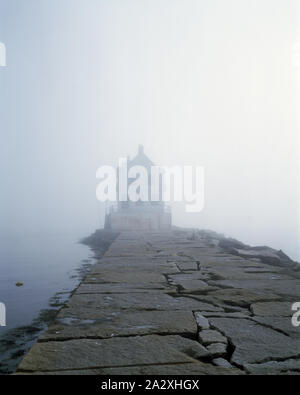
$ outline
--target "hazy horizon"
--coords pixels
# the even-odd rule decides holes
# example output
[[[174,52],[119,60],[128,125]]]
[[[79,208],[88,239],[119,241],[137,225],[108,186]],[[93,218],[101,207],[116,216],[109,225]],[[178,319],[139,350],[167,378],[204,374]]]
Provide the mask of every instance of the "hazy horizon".
[[[0,67],[1,176],[0,233],[20,234],[36,232],[72,232],[82,236],[103,225],[104,209],[96,200],[96,169],[102,165],[115,165],[119,157],[134,156],[139,144],[143,144],[147,155],[158,165],[197,165],[205,167],[205,209],[198,214],[185,213],[183,204],[173,204],[173,224],[180,226],[212,229],[250,244],[265,245],[281,250],[300,262],[299,162],[299,89],[300,65],[299,2],[295,0],[213,0],[88,0],[0,0],[0,41],[6,45],[7,67]]]

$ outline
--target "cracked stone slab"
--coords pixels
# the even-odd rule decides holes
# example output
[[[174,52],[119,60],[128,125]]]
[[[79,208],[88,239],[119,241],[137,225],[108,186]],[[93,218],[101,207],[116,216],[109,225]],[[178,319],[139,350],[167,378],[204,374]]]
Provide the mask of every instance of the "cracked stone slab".
[[[196,312],[194,313],[197,325],[201,330],[205,330],[210,328],[210,324],[207,318],[205,318],[200,312]]]
[[[281,280],[293,280],[290,276],[280,273],[276,272],[267,272],[260,270],[256,269],[247,269],[243,266],[238,265],[234,265],[226,266],[223,264],[222,266],[214,267],[211,271],[212,275],[212,279],[216,278],[222,280],[233,280],[231,281],[240,280],[258,280],[262,281],[262,280],[266,281]]]
[[[191,311],[170,311],[166,314],[160,311],[142,311],[144,312],[120,313],[102,312],[102,318],[97,320],[84,320],[80,318],[71,318],[65,317],[49,327],[49,329],[40,336],[39,341],[50,341],[65,340],[85,338],[108,338],[122,336],[144,335],[155,334],[160,334],[169,335],[176,334],[196,336],[197,332],[197,324]]]
[[[175,310],[192,310],[221,311],[224,309],[213,306],[207,303],[203,303],[192,298],[182,297],[173,297],[164,293],[152,294],[150,298],[148,294],[142,293],[130,293],[126,294],[74,294],[66,307],[61,310],[58,316],[59,318],[70,317],[80,317],[83,319],[96,319],[101,318],[104,310],[109,310],[112,312],[117,312],[123,310],[131,310],[133,311],[146,310],[150,311],[155,310],[164,310],[168,311]]]
[[[240,312],[210,312],[202,311],[201,314],[206,317],[208,318],[212,317],[227,318],[246,318],[244,319],[250,318],[250,312],[246,311]]]
[[[116,375],[120,374],[125,375],[168,375],[166,376],[173,375],[233,375],[242,375],[245,373],[235,368],[236,369],[231,369],[224,367],[218,367],[207,363],[203,363],[199,361],[199,362],[191,364],[192,363],[182,364],[153,366],[146,366],[123,368],[116,368],[106,369],[100,374]]]
[[[292,338],[300,340],[300,329],[299,327],[295,327],[292,325],[291,318],[289,317],[267,317],[263,316],[265,317],[253,317],[252,319],[257,322],[265,326],[266,326],[283,333],[291,337]]]
[[[207,349],[212,356],[215,357],[221,357],[226,355],[227,351],[227,344],[221,343],[213,343],[209,345],[208,344]]]
[[[213,359],[213,361],[212,361],[214,365],[219,366],[225,368],[234,368],[233,365],[230,364],[226,359],[222,358],[215,358],[217,359]]]
[[[237,288],[254,292],[258,292],[263,293],[267,295],[269,294],[278,295],[282,298],[283,297],[287,297],[294,301],[295,300],[300,299],[300,279],[283,280],[265,280],[257,279],[255,280],[223,280],[211,282],[214,286],[233,288]]]
[[[256,250],[246,249],[234,249],[238,255],[248,257],[258,257],[271,258],[275,259],[276,262],[280,263],[280,259],[274,249],[273,251],[269,248],[260,248],[259,250],[255,249]]]
[[[181,273],[173,275],[170,275],[167,277],[179,283],[183,281],[185,282],[190,281],[196,281],[200,280],[205,281],[209,279],[209,276],[206,274],[204,274],[199,271],[192,271],[194,272],[185,273]]]
[[[245,368],[248,373],[253,374],[260,375],[264,375],[268,374],[277,375],[283,373],[292,372],[296,372],[300,373],[300,359],[288,359],[290,360],[282,361],[270,361],[265,363],[259,364],[245,364]]]
[[[196,263],[197,261],[190,257],[181,255],[179,255],[169,258],[166,259],[166,262],[170,262],[182,265],[187,264],[191,264],[192,262]]]
[[[193,293],[209,290],[207,289],[213,290],[217,288],[213,287],[209,287],[209,286],[206,282],[199,280],[183,281],[185,280],[179,281],[173,280],[174,281],[170,283],[172,284],[175,284],[180,286],[183,290],[183,292],[188,293]]]
[[[122,294],[127,293],[151,293],[168,292],[168,293],[172,292],[176,292],[176,288],[174,285],[173,287],[168,284],[156,283],[158,284],[152,283],[139,283],[135,284],[129,283],[105,284],[97,283],[81,283],[76,292],[77,295],[82,294],[114,294],[118,293]]]
[[[153,249],[145,242],[140,241],[142,240],[136,240],[132,241],[126,240],[121,241],[121,240],[117,238],[111,245],[109,249],[105,254],[105,257],[114,256],[126,256],[139,255],[139,254],[143,255],[153,252]]]
[[[271,359],[285,359],[300,356],[300,342],[274,330],[263,326],[250,320],[241,319],[219,318],[210,318],[211,327],[219,329],[218,330],[222,333],[231,341],[235,348],[235,350],[232,356],[232,362],[242,366],[247,363],[251,364],[264,362]]]
[[[51,371],[47,372],[36,371],[34,372],[20,372],[14,374],[16,375],[75,375],[138,375],[190,375],[241,375],[245,374],[244,372],[231,366],[221,366],[223,365],[215,366],[207,363],[197,362],[192,363],[187,363],[169,364],[159,365],[137,366],[131,367],[109,368],[88,369],[82,370]]]
[[[291,307],[292,307],[292,303],[288,302],[265,302],[261,303],[251,304],[250,308],[252,312],[255,316],[274,316],[291,317],[293,313]]]
[[[193,261],[187,261],[185,262],[178,262],[177,265],[181,271],[196,271],[198,270],[198,266],[197,262]]]
[[[261,264],[257,266],[259,267],[250,267],[246,269],[245,268],[245,273],[253,273],[257,274],[262,273],[266,274],[267,273],[274,274],[278,274],[282,273],[282,268],[276,267],[272,267],[265,265]]]
[[[208,351],[202,346],[198,342],[178,336],[163,336],[151,335],[149,336],[90,340],[88,339],[64,341],[65,342],[54,342],[36,343],[22,361],[19,366],[19,371],[48,371],[102,368],[137,365],[186,363],[195,361],[195,359],[206,357],[209,355]]]
[[[241,265],[247,265],[251,264],[252,266],[252,262],[243,258],[228,254],[220,253],[218,254],[213,254],[205,256],[205,255],[199,257],[200,262],[202,267],[215,267],[219,265],[219,264],[226,265],[232,263],[236,265],[240,264]],[[257,266],[259,266],[258,263]]]
[[[227,338],[224,336],[219,332],[215,330],[204,330],[199,332],[199,340],[202,344],[206,346],[211,344],[214,343],[223,343],[227,344]]]
[[[142,257],[138,260],[136,257],[114,258],[105,259],[101,260],[101,263],[94,265],[91,272],[95,274],[100,274],[112,271],[113,272],[126,272],[129,270],[145,271],[161,273],[180,273],[178,268],[174,262],[168,262],[164,259],[158,259],[154,257],[150,256],[151,257]]]
[[[279,296],[272,294],[266,294],[261,291],[256,292],[251,290],[238,288],[238,289],[231,288],[229,289],[223,289],[212,292],[205,296],[201,297],[204,300],[215,302],[221,302],[242,307],[247,307],[252,304],[257,302],[264,301],[271,301],[278,300]]]
[[[115,271],[109,271],[107,272],[103,271],[102,273],[90,272],[86,277],[83,282],[86,283],[122,283],[126,282],[127,283],[138,284],[143,282],[154,283],[166,283],[166,279],[163,274],[149,271],[134,271],[128,270],[123,272]]]
[[[194,271],[196,272],[189,273],[185,273],[174,275],[169,275],[168,277],[170,281],[171,284],[176,284],[181,286],[185,291],[186,292],[193,292],[206,290],[210,289],[213,290],[217,288],[210,287],[206,282],[204,281],[208,279],[208,276],[203,274],[198,271]]]
[[[223,254],[222,253],[222,251],[220,248],[216,247],[206,247],[204,246],[200,248],[186,248],[184,252],[185,256],[187,256],[201,263],[205,260],[205,256],[210,257],[215,256],[219,253]]]

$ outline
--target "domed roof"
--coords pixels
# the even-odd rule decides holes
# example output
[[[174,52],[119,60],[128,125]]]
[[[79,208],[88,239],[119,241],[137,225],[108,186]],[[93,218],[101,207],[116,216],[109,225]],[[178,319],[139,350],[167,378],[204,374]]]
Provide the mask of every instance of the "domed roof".
[[[138,153],[133,159],[128,161],[128,168],[132,167],[133,166],[143,166],[148,169],[155,165],[154,164],[144,152],[144,147],[141,145],[139,145],[138,149]]]

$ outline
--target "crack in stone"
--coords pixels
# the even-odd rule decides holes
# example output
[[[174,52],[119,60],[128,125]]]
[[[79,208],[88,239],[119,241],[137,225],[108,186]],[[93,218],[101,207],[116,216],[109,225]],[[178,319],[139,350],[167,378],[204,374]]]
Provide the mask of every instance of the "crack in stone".
[[[61,338],[53,338],[49,337],[48,339],[38,339],[38,343],[42,343],[65,342],[77,340],[86,340],[84,339],[93,340],[105,340],[123,338],[137,338],[155,335],[163,337],[172,336],[179,336],[188,339],[197,341],[197,334],[191,333],[174,332],[170,333],[171,332],[165,332],[155,331],[150,333],[132,334],[119,334],[116,336],[95,336],[97,335],[72,336]]]
[[[269,329],[271,329],[287,337],[291,338],[289,334],[283,330],[282,330],[278,328],[273,327],[272,324],[268,324],[264,322],[257,321],[253,318],[258,317],[253,315],[254,316],[249,316],[250,319],[257,324],[265,327]]]
[[[181,365],[194,363],[196,365],[199,361],[191,357],[188,357],[192,359],[189,361],[174,362],[160,363],[158,362],[154,364],[153,363],[149,364],[146,363],[142,364],[133,364],[115,365],[93,366],[89,367],[75,368],[71,368],[52,370],[29,370],[19,369],[18,372],[22,372],[27,373],[29,372],[33,374],[35,372],[45,372],[45,373],[70,371],[99,370],[113,368],[137,367],[143,367],[160,366],[177,365]]]

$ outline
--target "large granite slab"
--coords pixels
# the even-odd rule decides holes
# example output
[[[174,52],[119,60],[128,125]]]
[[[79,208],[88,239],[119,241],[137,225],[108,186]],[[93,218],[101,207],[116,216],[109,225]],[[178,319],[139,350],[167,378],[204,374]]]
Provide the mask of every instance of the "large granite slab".
[[[296,265],[283,253],[265,247],[253,249],[237,241],[210,231],[199,231],[176,228],[168,231],[121,232],[102,259],[95,264],[75,291],[69,301],[59,312],[55,320],[43,334],[22,361],[16,374],[95,374],[102,375],[125,374],[206,375],[223,374],[296,374],[300,372],[300,327],[292,326],[292,303],[300,300],[300,275]]]
[[[197,336],[197,325],[192,311],[168,311],[167,315],[159,311],[114,312],[102,311],[99,319],[83,319],[80,314],[75,318],[66,317],[61,319],[57,318],[56,322],[40,337],[40,341],[61,340],[67,340],[85,338],[108,338],[122,336],[133,336],[151,334],[159,334],[163,335],[176,334],[195,337]]]
[[[22,361],[19,367],[19,371],[45,371],[68,370],[134,366],[136,365],[188,363],[209,355],[208,351],[201,345],[195,341],[178,336],[165,336],[149,335],[151,336],[117,338],[107,339],[91,339],[73,340],[61,342],[40,342],[34,345],[28,354]]]

